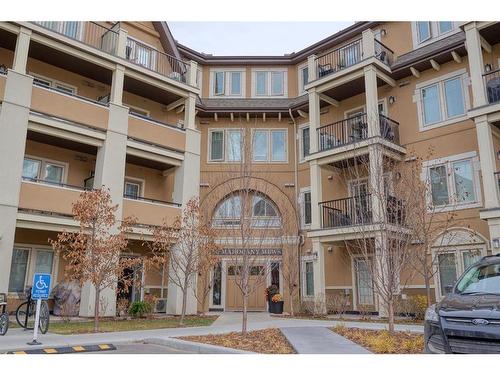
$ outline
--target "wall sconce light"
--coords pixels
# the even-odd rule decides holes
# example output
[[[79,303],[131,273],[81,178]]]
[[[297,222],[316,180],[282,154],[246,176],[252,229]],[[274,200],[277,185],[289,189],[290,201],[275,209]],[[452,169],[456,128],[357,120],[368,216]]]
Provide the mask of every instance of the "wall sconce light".
[[[396,102],[396,98],[394,96],[390,96],[389,99],[389,104],[391,104],[391,105],[395,103]]]
[[[386,29],[381,29],[380,31],[380,35],[383,37],[384,37],[388,34],[387,33]]]
[[[485,70],[485,72],[491,72],[492,68],[492,65],[490,64],[485,64],[484,68]]]
[[[402,177],[400,172],[396,172],[395,174],[395,178],[396,180],[400,180],[401,178]]]
[[[334,247],[331,246],[327,247],[327,249],[328,253],[332,253],[333,252],[333,248]]]
[[[331,181],[332,179],[333,181],[333,175],[330,175],[326,178]]]

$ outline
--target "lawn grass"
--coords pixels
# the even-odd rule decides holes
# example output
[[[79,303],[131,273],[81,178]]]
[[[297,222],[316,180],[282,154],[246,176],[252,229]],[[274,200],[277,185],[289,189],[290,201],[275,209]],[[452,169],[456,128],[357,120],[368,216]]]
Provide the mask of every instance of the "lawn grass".
[[[288,341],[279,329],[265,329],[261,330],[251,331],[243,335],[239,332],[233,332],[225,334],[212,335],[177,337],[180,339],[196,342],[220,346],[241,350],[249,351],[266,354],[293,354],[295,353]]]
[[[422,354],[424,349],[424,339],[423,334],[396,331],[392,336],[387,330],[374,330],[354,328],[349,328],[342,325],[338,325],[335,327],[331,328],[332,331],[343,336],[348,339],[364,347],[374,353],[379,354]]]
[[[119,320],[111,319],[101,319],[99,323],[99,332],[113,332],[124,331],[147,330],[167,328],[176,328],[180,327],[179,322],[179,317],[164,317],[166,318],[144,319]],[[71,334],[94,333],[94,322],[90,320],[89,321],[63,322],[51,322],[49,326],[49,332],[53,333],[70,335]],[[186,316],[184,323],[184,327],[204,326],[210,326],[218,316]]]

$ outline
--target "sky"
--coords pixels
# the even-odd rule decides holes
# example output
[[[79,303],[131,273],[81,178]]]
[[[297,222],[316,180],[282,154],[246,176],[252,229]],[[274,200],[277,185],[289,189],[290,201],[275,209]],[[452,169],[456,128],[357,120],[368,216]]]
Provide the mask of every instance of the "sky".
[[[352,22],[168,22],[171,32],[177,41],[199,52],[216,55],[283,55],[298,51],[354,23]]]

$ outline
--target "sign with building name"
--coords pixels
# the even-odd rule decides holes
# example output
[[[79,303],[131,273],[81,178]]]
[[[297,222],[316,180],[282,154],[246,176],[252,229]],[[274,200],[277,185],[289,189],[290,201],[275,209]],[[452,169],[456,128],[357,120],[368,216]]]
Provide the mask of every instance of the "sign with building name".
[[[238,256],[246,254],[250,256],[282,256],[282,249],[273,249],[265,248],[251,249],[253,248],[247,249],[224,248],[217,251],[217,255],[222,256]]]

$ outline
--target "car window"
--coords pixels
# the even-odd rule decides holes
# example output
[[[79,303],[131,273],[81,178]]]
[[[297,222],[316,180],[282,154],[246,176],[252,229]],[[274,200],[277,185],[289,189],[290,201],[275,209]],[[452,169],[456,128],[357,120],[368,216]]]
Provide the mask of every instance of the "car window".
[[[500,294],[500,264],[489,264],[485,265],[478,265],[474,266],[467,271],[461,279],[456,288],[456,292],[460,294]]]

